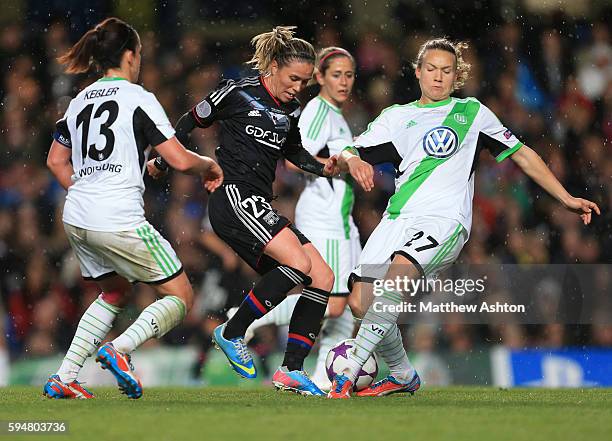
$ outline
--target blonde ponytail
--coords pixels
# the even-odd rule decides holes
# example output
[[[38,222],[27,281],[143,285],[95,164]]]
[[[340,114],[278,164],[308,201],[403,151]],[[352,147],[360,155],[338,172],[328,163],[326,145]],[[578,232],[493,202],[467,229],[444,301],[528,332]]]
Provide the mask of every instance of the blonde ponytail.
[[[281,67],[292,61],[301,61],[314,64],[316,58],[316,54],[312,45],[306,41],[300,38],[294,37],[294,33],[295,26],[277,26],[270,32],[263,33],[256,36],[251,40],[251,44],[255,47],[255,51],[251,59],[246,64],[250,64],[262,74],[269,73],[271,64],[275,60]]]

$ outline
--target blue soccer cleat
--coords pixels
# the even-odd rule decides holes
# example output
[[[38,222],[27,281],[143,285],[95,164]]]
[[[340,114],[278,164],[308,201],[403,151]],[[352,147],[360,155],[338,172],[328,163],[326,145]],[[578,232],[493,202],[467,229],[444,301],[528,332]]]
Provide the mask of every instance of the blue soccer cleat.
[[[141,397],[143,393],[142,384],[135,374],[130,355],[121,353],[115,349],[112,343],[107,343],[99,348],[97,355],[96,361],[100,363],[103,369],[107,369],[115,376],[120,390],[130,398],[137,399]]]
[[[70,383],[62,382],[58,374],[49,377],[49,378],[43,389],[43,395],[49,398],[58,399],[87,399],[94,398],[94,394],[85,388],[76,380]]]
[[[277,369],[272,379],[273,384],[277,389],[289,391],[308,396],[324,396],[326,395],[308,376],[304,370],[297,370],[289,371],[286,367],[282,366]]]
[[[228,359],[232,368],[242,377],[250,379],[255,378],[257,375],[256,369],[251,355],[243,338],[239,337],[227,340],[222,336],[225,329],[226,323],[225,323],[218,326],[214,329],[212,338],[217,347],[223,352]]]

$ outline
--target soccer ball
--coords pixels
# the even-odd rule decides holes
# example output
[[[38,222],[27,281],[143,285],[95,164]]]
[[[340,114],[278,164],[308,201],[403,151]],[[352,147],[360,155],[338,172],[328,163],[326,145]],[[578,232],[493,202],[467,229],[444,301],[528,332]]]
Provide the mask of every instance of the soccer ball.
[[[342,372],[346,368],[348,356],[353,349],[355,343],[355,339],[346,339],[335,345],[329,352],[326,359],[326,370],[328,378],[332,381],[337,374]],[[361,369],[355,381],[354,390],[358,391],[366,388],[371,385],[376,378],[378,373],[378,363],[373,353]]]

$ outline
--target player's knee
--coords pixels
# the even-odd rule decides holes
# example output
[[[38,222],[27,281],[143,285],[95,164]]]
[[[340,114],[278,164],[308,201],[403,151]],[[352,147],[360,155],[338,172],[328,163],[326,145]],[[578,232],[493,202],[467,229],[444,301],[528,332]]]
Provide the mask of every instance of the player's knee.
[[[193,304],[194,295],[193,290],[190,284],[188,284],[188,288],[186,288],[184,292],[179,297],[183,302],[184,303],[186,308],[186,312],[189,312]]]
[[[100,295],[101,300],[108,304],[119,308],[123,308],[127,302],[127,297],[126,292],[118,291],[103,291]]]
[[[311,271],[312,267],[312,263],[310,259],[307,254],[303,252],[293,254],[291,261],[287,265],[298,270],[304,274],[308,275]]]
[[[335,280],[335,276],[332,270],[326,263],[322,265],[316,267],[318,268],[313,268],[312,273],[309,275],[312,279],[312,286],[327,291],[331,291],[334,285]]]
[[[334,285],[335,281],[335,276],[333,272],[330,267],[326,265],[324,270],[322,272],[323,281],[322,282],[324,285],[323,289],[328,290],[326,291],[331,291]]]
[[[157,289],[160,296],[173,296],[181,300],[184,304],[186,308],[186,313],[190,310],[193,304],[194,296],[193,289],[185,273],[184,273],[167,283],[158,287]]]
[[[359,318],[363,318],[367,310],[367,306],[362,304],[364,303],[361,300],[361,296],[357,295],[351,295],[348,300],[348,304],[351,310],[354,317]]]

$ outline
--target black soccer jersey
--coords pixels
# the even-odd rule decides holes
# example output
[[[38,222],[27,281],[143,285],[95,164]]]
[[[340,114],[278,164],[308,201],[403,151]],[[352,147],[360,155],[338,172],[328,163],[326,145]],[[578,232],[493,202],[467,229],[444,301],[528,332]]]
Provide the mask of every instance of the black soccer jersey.
[[[236,183],[248,186],[269,199],[272,195],[272,184],[274,180],[277,161],[302,149],[298,125],[300,110],[300,103],[295,99],[288,103],[281,103],[270,94],[260,77],[250,77],[238,81],[230,80],[223,80],[219,86],[191,110],[198,127],[208,127],[216,120],[222,125],[220,144],[216,152],[217,159],[224,173],[224,183]],[[177,126],[177,136],[185,145],[186,139],[181,139],[181,132]]]

